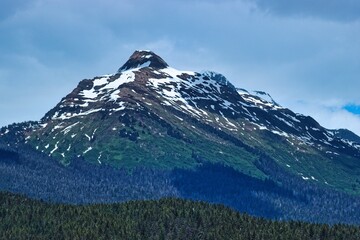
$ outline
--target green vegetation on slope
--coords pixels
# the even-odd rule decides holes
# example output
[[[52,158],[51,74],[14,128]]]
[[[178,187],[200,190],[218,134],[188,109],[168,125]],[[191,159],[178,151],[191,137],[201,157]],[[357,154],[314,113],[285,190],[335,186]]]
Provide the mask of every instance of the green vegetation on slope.
[[[305,181],[317,184],[326,188],[330,187],[346,193],[358,195],[360,191],[360,168],[358,159],[346,154],[328,154],[334,152],[330,147],[307,145],[295,137],[289,138],[255,128],[251,122],[238,120],[241,125],[245,125],[246,129],[235,132],[224,129],[220,130],[215,123],[204,123],[174,110],[168,112],[161,106],[152,105],[153,109],[148,108],[123,111],[103,118],[104,113],[95,113],[84,118],[76,118],[65,121],[52,121],[45,127],[29,133],[26,141],[33,147],[57,159],[66,166],[79,156],[96,165],[104,163],[121,168],[149,167],[167,170],[176,168],[187,169],[193,169],[204,162],[213,163],[220,163],[233,168],[242,173],[261,179],[265,179],[269,177],[257,168],[255,163],[260,157],[265,155],[274,159],[284,170]],[[178,114],[183,120],[176,118]]]
[[[253,146],[273,159],[286,171],[304,180],[305,181],[336,189],[344,192],[356,195],[360,195],[360,177],[360,167],[358,159],[345,154],[330,154],[333,149],[324,147],[321,151],[317,148],[310,145],[302,144],[299,140],[293,139],[285,139],[280,136],[266,132],[256,131],[252,131],[251,136],[258,141],[247,142],[246,138],[252,138],[247,136],[242,138],[245,143]]]
[[[125,115],[121,117],[126,119],[123,123],[116,119],[107,119],[107,121],[99,122],[97,118],[88,118],[86,123],[74,121],[75,122],[69,122],[67,127],[61,126],[61,133],[53,132],[48,129],[60,129],[59,125],[49,124],[47,129],[43,129],[36,135],[29,137],[28,143],[37,149],[58,159],[64,164],[68,164],[78,156],[82,156],[88,161],[95,164],[106,163],[112,166],[128,168],[143,167],[150,167],[162,169],[172,169],[176,168],[189,169],[194,169],[199,163],[204,161],[213,163],[220,162],[232,167],[241,172],[247,174],[263,179],[267,177],[253,164],[259,157],[249,152],[245,149],[220,139],[210,140],[206,137],[192,132],[185,128],[181,128],[176,129],[167,124],[162,120],[155,117],[151,118],[146,118],[147,125],[129,115]],[[75,125],[69,129],[68,126]]]
[[[310,239],[345,239],[349,240],[360,239],[360,228],[355,226],[335,225],[331,227],[327,225],[313,224],[298,222],[277,222],[251,217],[245,214],[241,214],[223,206],[176,199],[165,199],[154,201],[132,201],[127,203],[102,205],[73,206],[69,205],[50,204],[7,193],[0,193],[0,239],[7,239],[250,239],[254,240],[259,239],[290,239],[294,240],[299,239],[303,240]]]

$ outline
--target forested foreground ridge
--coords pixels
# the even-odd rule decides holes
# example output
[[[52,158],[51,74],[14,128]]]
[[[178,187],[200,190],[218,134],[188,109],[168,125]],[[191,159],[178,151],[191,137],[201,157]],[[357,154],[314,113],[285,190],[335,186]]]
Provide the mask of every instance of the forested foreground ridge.
[[[207,203],[183,200],[172,198],[157,200],[137,201],[115,204],[75,205],[53,204],[43,202],[8,193],[0,192],[0,239],[249,239],[254,240],[258,239],[277,240],[286,239],[299,240],[314,239],[339,240],[343,239],[350,240],[360,239],[360,228],[356,226],[313,224],[292,221],[288,222],[272,221],[254,217],[234,211],[221,205],[212,205]]]

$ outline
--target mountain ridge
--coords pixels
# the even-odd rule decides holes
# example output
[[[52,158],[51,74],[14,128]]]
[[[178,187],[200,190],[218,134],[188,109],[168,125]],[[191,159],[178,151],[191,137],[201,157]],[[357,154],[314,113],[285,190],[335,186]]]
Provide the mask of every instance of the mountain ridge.
[[[37,149],[61,160],[65,165],[73,159],[91,154],[92,161],[101,164],[101,158],[109,159],[118,154],[116,150],[102,151],[100,145],[107,141],[100,135],[97,140],[97,131],[107,132],[108,136],[115,139],[119,136],[130,141],[131,148],[138,149],[137,142],[142,142],[146,149],[143,156],[152,151],[150,147],[146,148],[148,138],[167,136],[185,148],[200,135],[217,146],[217,152],[223,152],[224,142],[229,142],[232,149],[238,149],[243,156],[249,155],[238,170],[246,166],[258,176],[265,176],[251,165],[259,154],[254,152],[274,152],[269,155],[277,159],[277,154],[283,152],[284,156],[280,161],[285,168],[292,165],[287,159],[294,158],[297,163],[304,152],[307,161],[311,158],[335,159],[344,154],[348,157],[357,159],[360,155],[360,144],[340,137],[333,132],[324,128],[310,117],[294,113],[290,110],[282,107],[273,100],[269,94],[256,90],[255,94],[235,88],[223,75],[209,71],[200,73],[188,71],[180,71],[170,67],[162,58],[150,51],[135,51],[117,73],[83,80],[79,83],[77,87],[44,116],[34,130],[24,132],[24,141],[29,142]],[[320,181],[317,176],[297,171],[297,174],[305,180]],[[285,139],[280,149],[272,143],[271,139]],[[81,149],[71,149],[78,142],[84,145]],[[218,155],[215,150],[211,161],[217,161]],[[191,158],[189,151],[184,149],[187,153],[185,158]],[[0,134],[4,135],[9,130],[3,129]],[[170,158],[163,153],[161,158]],[[145,126],[153,124],[153,129]],[[156,160],[156,165],[164,165]],[[197,164],[192,159],[190,165]],[[325,178],[322,183],[329,184]],[[128,153],[120,151],[122,156]],[[227,163],[235,167],[236,163]],[[191,151],[199,151],[200,147]],[[56,142],[57,136],[62,136]]]
[[[354,141],[354,135],[340,133],[323,127],[311,117],[295,113],[277,103],[269,94],[262,91],[251,92],[237,88],[221,74],[211,71],[198,72],[178,70],[169,66],[161,57],[149,51],[136,51],[116,73],[83,80],[39,121],[9,125],[0,129],[0,170],[2,174],[17,179],[12,185],[9,179],[0,189],[27,192],[36,197],[36,192],[29,185],[53,190],[40,193],[55,200],[61,189],[71,196],[68,201],[94,202],[110,199],[148,198],[152,196],[174,195],[226,204],[240,210],[246,210],[263,216],[282,217],[289,219],[310,219],[308,215],[310,207],[318,209],[319,215],[310,221],[337,221],[346,222],[344,216],[352,214],[351,222],[357,222],[356,210],[360,207],[357,200],[349,195],[360,195],[360,143]],[[87,200],[73,195],[70,185],[76,187],[76,182],[60,180],[67,176],[80,182],[85,186],[95,184],[92,188],[99,191],[86,190],[81,196],[85,196],[89,191],[95,195]],[[250,182],[250,189],[222,185],[221,179],[227,179],[227,183]],[[259,213],[236,196],[246,196],[259,206]],[[335,208],[337,216],[328,216],[326,206]],[[192,179],[193,188],[186,187],[187,178]],[[58,171],[63,173],[47,175],[44,165],[49,167],[49,174]],[[298,206],[298,212],[291,211],[290,205]],[[37,174],[45,174],[44,179],[38,180]],[[100,180],[107,175],[114,179]],[[117,179],[125,184],[116,186]],[[133,176],[127,176],[126,172],[135,172]],[[51,183],[51,187],[44,185],[42,181]],[[129,192],[128,188],[134,188],[135,193]],[[325,196],[334,200],[326,202]],[[281,206],[275,205],[276,201],[281,201]],[[120,193],[112,191],[121,188]],[[107,192],[99,190],[100,186]],[[316,192],[323,193],[319,197]]]

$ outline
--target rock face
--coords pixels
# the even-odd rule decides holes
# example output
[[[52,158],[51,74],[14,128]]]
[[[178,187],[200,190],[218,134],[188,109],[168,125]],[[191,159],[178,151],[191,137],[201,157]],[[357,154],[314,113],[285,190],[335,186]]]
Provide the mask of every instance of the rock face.
[[[150,67],[154,69],[162,69],[168,67],[168,64],[160,57],[154,53],[150,51],[135,51],[131,56],[127,62],[117,71],[120,72],[125,71],[127,70],[146,67]]]
[[[259,158],[271,158],[281,169],[303,181],[356,193],[360,193],[360,187],[356,177],[360,174],[360,144],[343,137],[335,132],[324,128],[310,117],[295,113],[275,102],[268,93],[260,91],[250,92],[243,89],[235,88],[223,75],[210,71],[200,73],[189,71],[180,71],[170,67],[162,58],[150,51],[136,51],[122,67],[114,74],[82,80],[74,90],[64,98],[38,122],[29,124],[4,127],[0,132],[0,139],[11,147],[21,143],[26,144],[66,165],[81,159],[96,165],[105,164],[118,167],[152,167],[162,169],[190,169],[208,162],[223,164],[245,174],[258,178],[271,178],[271,174],[258,166]]]

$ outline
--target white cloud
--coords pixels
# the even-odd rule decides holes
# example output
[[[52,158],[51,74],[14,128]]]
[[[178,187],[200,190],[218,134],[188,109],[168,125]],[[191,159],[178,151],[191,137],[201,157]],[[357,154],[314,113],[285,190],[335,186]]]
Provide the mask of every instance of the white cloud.
[[[334,0],[304,0],[300,1],[282,0],[249,0],[255,2],[256,2],[259,7],[264,10],[279,15],[291,16],[300,17],[312,17],[330,19],[334,21],[354,21],[360,18],[360,2],[356,0],[348,0],[344,1]]]
[[[335,100],[332,102],[325,103],[313,102],[297,102],[291,103],[289,107],[296,112],[312,116],[316,120],[323,126],[329,129],[333,129],[346,128],[352,131],[360,136],[360,116],[349,112],[343,109],[343,104],[339,101]]]

